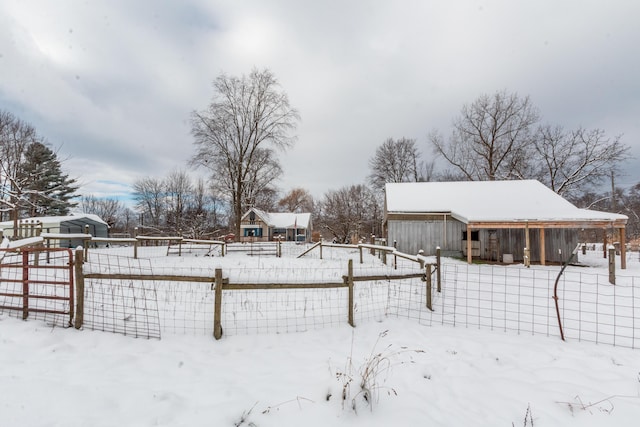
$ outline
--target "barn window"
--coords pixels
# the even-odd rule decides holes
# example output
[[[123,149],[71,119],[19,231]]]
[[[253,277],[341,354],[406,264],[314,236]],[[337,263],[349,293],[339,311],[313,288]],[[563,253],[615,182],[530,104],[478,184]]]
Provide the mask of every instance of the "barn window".
[[[472,231],[471,234],[471,240],[474,241],[479,241],[479,231]],[[464,231],[462,233],[462,240],[465,241],[467,240],[467,233],[468,232]]]

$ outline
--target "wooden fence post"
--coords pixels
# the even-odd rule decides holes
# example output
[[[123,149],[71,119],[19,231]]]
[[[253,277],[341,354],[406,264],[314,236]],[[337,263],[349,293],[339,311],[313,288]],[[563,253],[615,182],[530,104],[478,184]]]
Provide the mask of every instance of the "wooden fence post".
[[[222,290],[223,284],[222,269],[215,269],[215,291],[214,314],[214,338],[218,341],[222,336],[221,316],[222,302]]]
[[[440,247],[436,247],[436,264],[437,272],[436,270],[437,276],[437,292],[441,292],[441,251]]]
[[[75,281],[75,295],[76,299],[75,310],[75,321],[74,328],[79,329],[83,326],[84,306],[84,286],[83,263],[83,248],[77,248],[75,252],[75,261],[74,265]]]
[[[22,250],[22,268],[23,302],[23,314],[22,319],[25,320],[28,318],[29,302],[29,254],[28,250]]]
[[[432,278],[431,274],[432,272],[431,268],[431,264],[427,264],[426,267],[426,305],[429,310],[433,311],[432,304]]]
[[[134,230],[134,238],[136,238],[136,240],[134,243],[134,259],[137,259],[138,257],[138,243],[139,241],[137,239],[138,231],[138,227],[135,227]]]
[[[348,310],[348,321],[351,326],[355,327],[354,323],[354,319],[353,306],[354,308],[353,293],[354,284],[353,275],[353,260],[349,258],[348,265],[348,305],[349,303]]]
[[[614,285],[615,285],[616,280],[615,269],[615,258],[616,256],[615,251],[615,247],[611,244],[608,249],[609,257],[608,263],[609,269],[609,282]]]
[[[359,245],[358,247],[359,249],[360,264],[363,264],[363,247]]]
[[[323,252],[322,247],[323,249],[322,241],[320,241],[319,249],[320,253],[320,258],[322,261],[323,257]]]

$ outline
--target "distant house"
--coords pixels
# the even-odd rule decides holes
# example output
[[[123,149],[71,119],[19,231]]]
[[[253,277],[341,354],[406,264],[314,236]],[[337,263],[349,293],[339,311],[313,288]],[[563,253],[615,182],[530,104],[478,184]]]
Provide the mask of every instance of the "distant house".
[[[579,242],[580,232],[585,229],[616,229],[619,233],[621,247],[624,252],[626,216],[578,208],[536,180],[506,181],[429,182],[419,183],[387,183],[385,190],[384,230],[389,243],[397,245],[398,250],[413,254],[423,249],[427,255],[433,254],[437,246],[446,254],[464,256],[470,263],[474,258],[497,261],[523,261],[526,247],[530,250],[530,261],[542,264],[565,261]],[[621,259],[625,269],[625,257],[623,252]]]
[[[19,231],[15,233],[13,221],[9,221],[0,223],[4,236],[12,238],[16,235],[19,237],[29,237],[24,233],[30,233],[35,224],[39,224],[43,233],[64,234],[81,234],[87,232],[95,237],[108,237],[108,232],[109,228],[108,224],[97,215],[89,214],[73,214],[66,216],[40,217],[28,218],[19,220]],[[59,241],[59,247],[75,247],[83,244],[82,240],[78,239],[63,240]]]
[[[251,208],[241,217],[241,234],[239,241],[243,242],[256,241],[272,241],[280,239],[284,241],[311,242],[312,222],[310,213],[269,213],[256,208]]]

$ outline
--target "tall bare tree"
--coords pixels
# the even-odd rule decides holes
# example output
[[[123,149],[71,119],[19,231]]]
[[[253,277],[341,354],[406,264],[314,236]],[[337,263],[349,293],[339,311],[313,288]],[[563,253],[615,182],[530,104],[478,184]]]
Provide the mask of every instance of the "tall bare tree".
[[[278,205],[281,210],[285,212],[314,212],[314,203],[313,196],[305,189],[298,187],[299,188],[294,188],[278,201]]]
[[[613,138],[607,137],[604,131],[600,129],[587,130],[582,128],[572,131],[566,131],[560,126],[545,125],[539,128],[537,137],[534,141],[536,172],[535,177],[559,194],[568,197],[576,197],[593,185],[601,183],[614,169],[619,163],[629,158],[629,147],[621,143],[619,135]]]
[[[210,169],[213,182],[217,182],[232,205],[236,235],[240,233],[239,219],[245,210],[247,199],[253,196],[246,191],[251,187],[265,187],[277,177],[272,174],[263,175],[256,173],[256,163],[268,160],[271,165],[277,164],[273,149],[286,149],[294,143],[295,137],[291,136],[297,125],[299,114],[290,104],[287,94],[280,89],[277,81],[271,70],[254,70],[247,76],[236,77],[223,74],[213,81],[214,92],[213,99],[206,110],[192,112],[191,125],[196,151],[191,163]],[[254,182],[259,178],[271,181],[259,183]]]
[[[165,189],[163,180],[151,177],[147,177],[135,181],[133,185],[134,198],[137,206],[142,216],[141,226],[150,226],[154,228],[159,229],[163,224],[165,213]],[[148,218],[146,224],[144,224],[144,218]]]
[[[337,190],[333,190],[326,193],[321,204],[320,226],[330,232],[333,237],[338,241],[343,242],[349,241],[375,232],[374,218],[376,209],[375,204],[375,199],[369,188],[363,185],[352,185]]]
[[[190,178],[186,172],[182,170],[173,170],[164,180],[166,210],[166,222],[168,227],[174,232],[178,232],[182,231],[184,218],[187,209],[191,203],[191,199],[193,191],[193,185]]]
[[[463,106],[460,116],[454,120],[452,134],[447,141],[437,132],[432,132],[429,138],[436,151],[456,170],[469,180],[520,179],[529,174],[528,151],[533,138],[533,126],[540,118],[528,97],[521,98],[517,94],[501,91],[491,95],[482,95],[471,104]]]
[[[371,185],[375,190],[383,190],[386,183],[391,182],[395,183],[400,182],[413,182],[426,181],[430,180],[433,173],[433,162],[426,164],[420,160],[421,154],[414,139],[403,138],[396,140],[389,138],[386,140],[376,149],[376,153],[369,161]]]

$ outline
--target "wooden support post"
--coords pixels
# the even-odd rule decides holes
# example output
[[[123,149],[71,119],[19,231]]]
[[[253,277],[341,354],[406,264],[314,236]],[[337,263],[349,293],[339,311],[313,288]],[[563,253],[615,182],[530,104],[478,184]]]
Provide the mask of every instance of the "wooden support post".
[[[431,264],[427,264],[426,267],[426,305],[429,310],[433,311],[432,304],[432,273]]]
[[[626,269],[626,243],[625,228],[619,228],[620,242],[621,269]]]
[[[436,247],[436,264],[437,272],[436,270],[437,276],[437,292],[441,293],[441,251],[440,247]]]
[[[472,231],[471,227],[467,224],[467,260],[468,264],[472,264]]]
[[[608,245],[607,238],[607,230],[605,229],[603,229],[603,237],[604,235],[603,242],[603,258],[607,259],[607,249]]]
[[[363,264],[363,247],[359,245],[358,247],[359,249],[359,256],[360,264]]]
[[[74,327],[79,330],[83,325],[84,309],[84,294],[83,256],[83,252],[82,248],[77,248],[75,252],[74,270],[75,282],[75,296],[76,300],[75,309],[75,320]]]
[[[29,302],[29,252],[25,249],[22,253],[22,275],[23,293],[22,291],[23,299],[23,315],[22,317],[24,321],[28,318]]]
[[[610,283],[615,285],[616,278],[615,273],[615,247],[612,245],[610,245],[608,250],[609,256],[608,267],[609,265],[609,281]]]
[[[531,259],[530,240],[530,232],[528,222],[525,222],[525,238],[524,259],[524,263],[525,267],[529,268],[530,266]]]
[[[353,260],[349,258],[348,263],[348,305],[349,303],[348,310],[348,321],[351,326],[355,328],[354,319],[354,314],[353,310],[354,306],[354,297],[353,293],[354,289],[353,270]]]
[[[545,264],[546,266],[546,258],[545,235],[545,231],[544,227],[539,229],[540,241],[540,264],[544,266]]]
[[[214,313],[214,338],[218,341],[222,336],[221,316],[222,304],[222,292],[223,284],[222,269],[215,269],[215,290]]]

